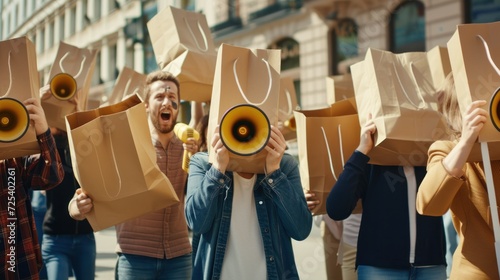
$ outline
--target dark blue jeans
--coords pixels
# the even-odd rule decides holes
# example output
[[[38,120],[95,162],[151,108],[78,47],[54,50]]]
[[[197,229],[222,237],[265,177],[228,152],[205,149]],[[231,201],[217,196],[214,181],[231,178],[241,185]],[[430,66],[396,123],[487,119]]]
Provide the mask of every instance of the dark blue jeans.
[[[122,280],[149,280],[153,279],[162,280],[184,280],[191,279],[192,271],[192,258],[191,253],[178,257],[170,259],[159,259],[150,257],[128,254],[124,254],[120,253],[118,258],[117,269],[117,279]]]
[[[358,279],[361,280],[447,280],[446,271],[446,267],[443,265],[437,266],[413,267],[409,269],[399,269],[381,268],[377,267],[360,265],[358,268]]]
[[[42,246],[42,254],[45,265],[47,271],[48,279],[55,280],[67,280],[69,276],[69,271],[72,266],[74,275],[77,280],[84,280],[88,279],[92,280],[95,278],[96,246],[94,235],[95,234],[91,233],[90,234],[70,235],[54,235],[44,234]]]

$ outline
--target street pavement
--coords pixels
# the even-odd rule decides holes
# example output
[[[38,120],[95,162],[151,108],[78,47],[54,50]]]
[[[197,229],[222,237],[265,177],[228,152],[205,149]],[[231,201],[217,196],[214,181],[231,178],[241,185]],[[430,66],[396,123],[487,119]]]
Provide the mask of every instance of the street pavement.
[[[308,238],[303,241],[292,241],[294,249],[296,263],[299,274],[301,280],[325,280],[326,278],[323,245],[319,227],[313,225],[312,231]],[[116,238],[114,227],[95,232],[97,250],[96,271],[96,279],[113,280],[114,278],[114,269],[116,262],[116,256],[115,252]]]

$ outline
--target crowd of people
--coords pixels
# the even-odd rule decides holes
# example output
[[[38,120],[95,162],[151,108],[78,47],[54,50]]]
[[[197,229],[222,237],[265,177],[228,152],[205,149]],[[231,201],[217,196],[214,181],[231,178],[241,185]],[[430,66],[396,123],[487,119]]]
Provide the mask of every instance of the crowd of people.
[[[116,224],[117,256],[115,275],[117,279],[300,279],[293,250],[292,240],[302,241],[308,237],[313,225],[312,209],[320,203],[314,195],[303,190],[300,179],[299,164],[287,151],[287,144],[279,126],[271,125],[269,139],[265,145],[264,173],[237,172],[227,169],[231,154],[221,139],[219,125],[214,129],[212,138],[207,140],[208,114],[203,114],[199,103],[192,101],[192,127],[200,133],[200,140],[190,138],[184,143],[174,133],[182,98],[181,87],[177,78],[168,72],[159,70],[148,74],[145,85],[144,100],[158,167],[169,179],[179,200],[177,204]],[[488,112],[481,108],[487,101],[481,100],[472,102],[462,117],[460,113],[452,75],[448,75],[446,86],[439,91],[439,108],[453,132],[448,141],[437,141],[430,147],[428,166],[388,166],[369,163],[377,127],[370,118],[361,128],[359,144],[346,163],[326,202],[327,215],[317,217],[324,234],[325,257],[328,279],[499,279],[483,164],[466,161],[479,133],[488,119]],[[17,158],[0,160],[1,196],[1,222],[0,257],[2,261],[0,279],[67,279],[71,274],[77,279],[94,279],[96,267],[96,245],[93,230],[85,216],[93,210],[93,200],[79,185],[73,171],[67,133],[48,125],[40,102],[33,98],[24,101],[41,150],[39,154]],[[442,216],[449,211],[459,238],[452,263],[446,261],[447,240]],[[31,202],[38,195],[45,195],[43,222],[37,227],[35,221],[36,209]],[[182,169],[183,151],[191,152],[189,173]],[[50,93],[47,85],[40,89],[42,99]],[[215,151],[215,160],[210,163],[208,150]],[[491,161],[495,171],[500,167],[498,161]],[[499,180],[498,174],[493,174],[495,183]],[[45,190],[35,194],[29,190]],[[447,267],[451,267],[451,274],[447,276]],[[356,210],[360,204],[362,213]]]

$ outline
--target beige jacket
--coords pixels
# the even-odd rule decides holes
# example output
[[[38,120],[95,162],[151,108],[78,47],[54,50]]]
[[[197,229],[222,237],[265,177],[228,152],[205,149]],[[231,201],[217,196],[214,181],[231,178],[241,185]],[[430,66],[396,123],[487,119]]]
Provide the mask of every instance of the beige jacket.
[[[460,239],[458,247],[454,255],[450,279],[472,279],[476,280],[487,279],[499,279],[494,243],[493,229],[490,216],[489,203],[482,163],[467,163],[464,168],[464,175],[461,179],[451,176],[442,165],[442,161],[457,143],[449,141],[439,141],[430,146],[427,170],[427,174],[420,186],[417,196],[416,206],[419,213],[424,215],[439,216],[445,214],[447,210],[451,209],[453,222]],[[496,199],[500,202],[500,161],[493,161],[492,166],[494,182],[496,189]]]
[[[157,140],[154,144],[157,156],[157,162],[161,170],[166,174],[173,186],[176,192],[180,202],[170,207],[147,214],[135,219],[130,220],[116,226],[117,242],[118,242],[116,251],[124,253],[152,257],[161,259],[165,257],[169,259],[187,254],[191,252],[191,247],[188,235],[188,229],[185,218],[184,209],[185,188],[187,175],[182,169],[182,162],[183,150],[182,143],[175,135],[170,141],[169,145],[165,151],[161,144]]]

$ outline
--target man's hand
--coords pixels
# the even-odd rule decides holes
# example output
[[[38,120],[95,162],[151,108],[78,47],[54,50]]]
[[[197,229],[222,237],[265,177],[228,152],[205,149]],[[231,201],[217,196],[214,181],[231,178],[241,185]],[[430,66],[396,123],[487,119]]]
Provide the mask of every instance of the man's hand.
[[[40,135],[44,133],[48,130],[48,124],[45,116],[44,111],[40,104],[40,103],[37,99],[33,98],[30,98],[26,100],[25,99],[24,104],[29,114],[30,119],[30,123],[35,129],[36,135]]]

